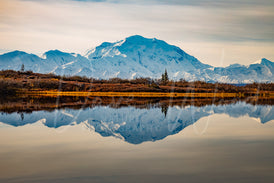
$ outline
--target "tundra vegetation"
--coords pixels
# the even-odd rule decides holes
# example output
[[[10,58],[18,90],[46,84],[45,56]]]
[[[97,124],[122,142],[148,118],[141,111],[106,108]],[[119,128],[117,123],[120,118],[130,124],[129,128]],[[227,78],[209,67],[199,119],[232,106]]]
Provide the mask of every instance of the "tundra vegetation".
[[[274,83],[255,83],[243,85],[238,85],[219,83],[208,83],[201,81],[188,82],[183,79],[177,81],[169,80],[166,72],[161,79],[142,78],[130,79],[112,78],[107,80],[101,79],[90,78],[83,76],[61,76],[53,74],[46,74],[34,73],[31,71],[21,71],[5,70],[0,72],[0,92],[1,96],[13,96],[19,93],[45,91],[68,92],[143,92],[166,93],[242,93],[246,95],[254,95],[262,92],[265,95],[272,95],[274,90]]]

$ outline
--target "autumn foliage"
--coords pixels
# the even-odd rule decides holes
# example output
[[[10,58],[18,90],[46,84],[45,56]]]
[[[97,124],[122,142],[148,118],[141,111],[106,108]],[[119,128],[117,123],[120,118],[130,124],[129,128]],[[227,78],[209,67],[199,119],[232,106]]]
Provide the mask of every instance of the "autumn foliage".
[[[231,92],[253,93],[265,91],[272,92],[274,91],[274,83],[256,83],[239,86],[231,84],[215,83],[207,83],[202,81],[188,82],[182,79],[178,81],[167,80],[146,78],[126,79],[116,78],[112,78],[108,80],[83,77],[81,76],[60,76],[52,74],[45,74],[35,73],[28,71],[23,72],[21,71],[6,70],[4,71],[0,71],[0,95],[13,95],[17,92],[32,91],[43,91],[47,90],[56,91],[73,91],[106,92],[176,92],[180,93],[182,92],[195,93],[193,92],[206,93]]]

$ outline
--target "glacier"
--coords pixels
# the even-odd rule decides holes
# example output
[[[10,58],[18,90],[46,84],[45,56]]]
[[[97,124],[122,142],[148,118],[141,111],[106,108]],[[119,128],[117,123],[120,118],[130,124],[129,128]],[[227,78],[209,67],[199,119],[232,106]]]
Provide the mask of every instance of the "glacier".
[[[125,79],[132,79],[140,77],[160,78],[165,69],[167,69],[170,79],[177,80],[183,79],[189,81],[194,81],[198,80],[208,82],[233,83],[237,84],[242,83],[249,83],[258,82],[265,83],[274,81],[274,66],[273,62],[263,58],[260,62],[248,65],[233,64],[227,67],[214,67],[203,63],[194,57],[188,54],[178,47],[167,43],[164,41],[154,38],[146,38],[139,35],[135,35],[113,43],[105,42],[98,46],[90,50],[84,55],[62,52],[58,50],[51,50],[44,53],[41,57],[21,51],[14,51],[0,55],[0,69],[5,70],[9,69],[16,70],[20,70],[22,63],[25,67],[25,70],[29,70],[40,73],[53,73],[59,75],[63,75],[70,76],[75,75],[91,77],[98,79],[107,79],[117,77]]]

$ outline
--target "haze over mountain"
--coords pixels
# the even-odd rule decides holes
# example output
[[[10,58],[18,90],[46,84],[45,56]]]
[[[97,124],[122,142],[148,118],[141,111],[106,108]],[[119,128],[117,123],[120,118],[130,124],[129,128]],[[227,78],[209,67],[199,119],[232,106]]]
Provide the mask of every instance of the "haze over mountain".
[[[183,79],[190,81],[199,80],[209,82],[238,83],[267,82],[274,82],[274,63],[264,58],[259,62],[246,66],[247,65],[234,64],[227,67],[215,67],[202,63],[194,57],[188,54],[178,47],[169,44],[161,40],[145,38],[139,35],[135,35],[114,43],[106,42],[90,50],[83,56],[79,54],[69,53],[62,52],[58,50],[52,50],[44,53],[42,57],[33,54],[29,54],[21,51],[15,51],[0,55],[0,69],[5,70],[5,69],[20,70],[22,64],[24,64],[26,70],[30,70],[41,73],[54,73],[60,75],[76,75],[106,79],[115,77],[124,78],[132,78],[143,77],[160,78],[166,68],[170,78],[176,80]]]

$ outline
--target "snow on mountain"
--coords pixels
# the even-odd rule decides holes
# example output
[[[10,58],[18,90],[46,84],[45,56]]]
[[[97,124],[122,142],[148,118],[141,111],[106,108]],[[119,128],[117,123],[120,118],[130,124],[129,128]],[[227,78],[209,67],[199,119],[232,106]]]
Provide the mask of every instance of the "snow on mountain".
[[[205,69],[199,76],[201,79],[204,75],[208,75],[211,80],[214,81],[232,83],[251,83],[255,81],[258,82],[272,82],[274,81],[274,77],[273,62],[269,61],[268,60],[269,65],[267,65],[263,64],[263,62],[264,58],[260,64],[252,64],[248,66],[241,65],[237,64],[231,65],[227,67],[221,68],[223,67],[215,67],[214,70]]]
[[[195,70],[199,69],[203,69],[211,67],[211,66],[204,64],[200,62],[195,58],[187,54],[179,48],[175,46],[170,45],[163,41],[156,39],[148,39],[137,35],[129,37],[124,40],[113,43],[108,43],[106,42],[95,48],[88,56],[89,59],[92,60],[93,65],[99,73],[97,74],[103,73],[107,70],[107,75],[101,76],[106,78],[111,77],[116,77],[127,78],[131,76],[138,76],[158,78],[160,77],[165,68],[172,73]],[[101,66],[103,62],[104,66]]]
[[[20,70],[22,64],[24,64],[26,70],[32,70],[33,72],[48,73],[54,73],[60,75],[77,75],[98,78],[106,79],[115,77],[126,78],[149,77],[154,78],[160,78],[166,68],[170,78],[177,80],[182,78],[189,81],[200,80],[210,82],[243,83],[260,82],[274,82],[274,63],[266,59],[262,59],[261,62],[252,64],[248,66],[238,64],[234,64],[227,67],[215,67],[202,63],[194,57],[186,53],[178,47],[169,44],[161,40],[145,38],[139,35],[135,35],[114,43],[106,42],[88,51],[87,55],[83,56],[78,54],[62,52],[58,50],[52,50],[47,52],[41,57],[23,52],[16,51],[0,55],[0,69],[9,69]]]
[[[215,114],[228,114],[229,116],[237,118],[243,116],[248,116],[252,118],[258,119],[261,123],[265,123],[274,119],[274,108],[269,105],[256,105],[247,104],[244,102],[226,105],[209,105],[201,107],[190,106],[182,108],[178,107],[169,107],[166,117],[160,108],[140,109],[132,107],[113,108],[98,106],[93,108],[89,108],[81,110],[69,109],[61,109],[49,112],[50,111],[35,111],[31,113],[24,113],[23,118],[22,119],[22,114],[15,112],[10,114],[0,113],[0,122],[14,126],[22,126],[28,124],[32,124],[43,119],[43,124],[48,127],[52,128],[56,128],[74,125],[83,125],[88,128],[93,130],[103,136],[113,136],[133,144],[138,144],[147,141],[156,141],[177,133],[181,131],[188,126],[193,124],[201,118]]]
[[[1,55],[0,56],[0,67],[3,71],[5,69],[20,70],[22,64],[26,65],[25,66],[25,68],[28,68],[37,72],[42,72],[46,71],[48,67],[44,60],[37,56],[33,54],[29,54],[25,52],[19,51],[13,51],[15,52],[11,52]],[[42,71],[41,68],[44,68]]]

